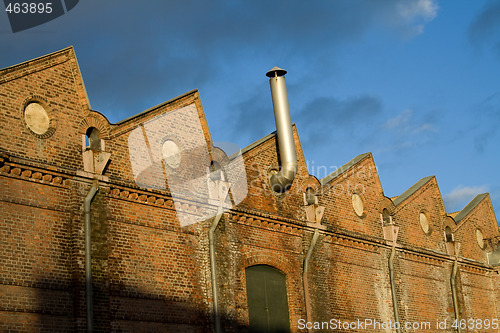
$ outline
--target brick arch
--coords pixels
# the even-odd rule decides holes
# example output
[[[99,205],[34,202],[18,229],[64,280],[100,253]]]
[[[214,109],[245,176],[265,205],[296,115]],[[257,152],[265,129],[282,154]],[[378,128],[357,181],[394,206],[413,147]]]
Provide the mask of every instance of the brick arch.
[[[376,207],[380,214],[381,212],[382,214],[383,209],[387,209],[392,216],[395,212],[396,207],[390,198],[384,196],[382,199],[380,199]]]
[[[286,275],[288,275],[294,271],[294,266],[287,260],[281,257],[274,255],[270,253],[256,253],[248,255],[244,259],[244,269],[251,266],[258,265],[267,265],[276,268],[282,272]]]
[[[46,139],[52,136],[56,130],[58,123],[57,110],[48,99],[42,96],[38,95],[31,95],[24,99],[21,105],[20,112],[20,119],[22,119],[24,126],[29,130],[31,134],[37,137],[42,139]],[[33,102],[42,105],[47,114],[49,118],[49,127],[44,134],[38,134],[32,131],[26,122],[24,117],[25,115],[24,113],[27,106]]]
[[[92,114],[81,121],[79,126],[78,133],[85,135],[89,127],[94,127],[98,129],[101,135],[101,139],[109,139],[110,129],[109,123],[104,116],[97,114]],[[103,117],[105,119],[99,119]]]
[[[223,167],[229,164],[229,159],[227,155],[221,148],[217,147],[212,147],[210,150],[212,160],[217,162]]]
[[[303,180],[301,188],[302,192],[305,192],[309,186],[310,187],[313,188],[316,192],[318,195],[321,191],[321,184],[319,180],[314,176],[313,175],[309,175],[308,177]]]
[[[297,309],[296,305],[301,296],[297,292],[295,287],[299,283],[298,278],[294,272],[300,271],[303,269],[294,269],[293,265],[287,260],[283,258],[278,259],[277,256],[270,253],[264,253],[256,251],[246,256],[243,260],[243,269],[239,271],[240,276],[241,286],[245,291],[240,299],[241,300],[240,307],[248,313],[248,304],[246,284],[246,269],[249,267],[259,265],[267,265],[276,269],[285,275],[289,316],[291,321],[298,317],[298,310],[300,313],[300,309]],[[241,322],[249,326],[249,319],[248,315],[242,315],[240,319]]]
[[[452,217],[448,215],[444,216],[442,225],[443,231],[446,226],[449,226],[454,233],[456,231],[454,230],[458,227],[457,226],[453,217]]]
[[[443,241],[445,241],[445,235],[444,233],[446,229],[446,227],[450,227],[452,234],[454,234],[457,227],[457,226],[453,218],[452,217],[447,215],[447,216],[444,217],[442,222],[442,226],[441,230],[438,231],[441,232],[443,236]]]

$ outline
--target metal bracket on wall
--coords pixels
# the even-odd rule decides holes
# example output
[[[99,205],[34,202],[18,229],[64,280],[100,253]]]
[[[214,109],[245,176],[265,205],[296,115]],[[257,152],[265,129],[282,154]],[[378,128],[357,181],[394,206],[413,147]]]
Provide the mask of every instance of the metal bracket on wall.
[[[97,151],[92,149],[88,149],[83,152],[83,159],[84,171],[92,173],[101,175],[106,167],[110,159],[111,153],[103,151]]]
[[[306,219],[308,222],[312,222],[317,224],[319,225],[323,216],[325,209],[325,207],[317,204],[311,204],[313,205],[306,206],[305,209],[306,215]]]
[[[228,202],[227,199],[230,187],[230,183],[226,181],[220,180],[213,181],[210,179],[208,179],[208,192],[209,190],[208,200],[209,204],[217,206],[221,206],[225,208],[231,208],[232,206],[231,202]]]
[[[396,242],[398,237],[399,229],[399,227],[393,224],[389,224],[391,225],[387,225],[383,226],[383,234],[387,244],[388,245],[392,247],[396,246]]]

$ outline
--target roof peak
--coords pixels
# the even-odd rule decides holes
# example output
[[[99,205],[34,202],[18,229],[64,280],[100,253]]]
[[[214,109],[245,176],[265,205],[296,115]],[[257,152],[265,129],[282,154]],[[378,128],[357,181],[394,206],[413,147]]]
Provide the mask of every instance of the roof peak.
[[[483,193],[475,196],[473,200],[472,200],[456,215],[454,219],[457,224],[473,211],[478,205],[481,202],[488,196],[488,193]]]
[[[368,153],[364,153],[357,156],[334,171],[327,176],[321,179],[320,183],[322,186],[326,184],[335,178],[344,173],[360,162],[371,154],[369,151]]]
[[[67,47],[60,50],[49,53],[35,58],[29,59],[25,61],[6,67],[2,68],[0,68],[0,75],[3,71],[7,71],[14,70],[16,67],[25,66],[29,64],[32,63],[48,58],[53,57],[66,52],[70,50],[73,51],[73,55],[75,53],[74,51],[74,47],[70,45],[70,46]]]
[[[396,198],[393,201],[394,205],[397,206],[407,199],[408,198],[424,185],[430,181],[432,179],[436,177],[434,176],[428,176],[421,179]]]

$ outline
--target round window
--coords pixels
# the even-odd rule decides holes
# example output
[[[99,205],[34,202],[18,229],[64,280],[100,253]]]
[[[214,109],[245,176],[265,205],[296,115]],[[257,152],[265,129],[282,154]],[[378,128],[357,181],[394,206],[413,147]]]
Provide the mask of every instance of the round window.
[[[175,142],[171,140],[168,140],[164,142],[162,146],[162,150],[163,158],[167,165],[168,165],[173,168],[175,168],[179,167],[181,160],[181,154],[180,150],[178,146]]]
[[[50,120],[47,112],[43,106],[39,103],[33,102],[34,103],[29,103],[26,107],[24,111],[24,119],[26,124],[30,130],[36,134],[41,135],[45,134],[49,130],[50,124]]]
[[[423,231],[427,234],[431,231],[430,230],[429,220],[426,214],[422,212],[419,215],[420,224]]]
[[[481,249],[484,249],[485,245],[484,238],[482,231],[480,229],[476,229],[476,239],[478,244]]]
[[[352,197],[352,202],[353,208],[356,214],[360,217],[362,217],[364,214],[364,205],[361,196],[358,194],[354,193]]]

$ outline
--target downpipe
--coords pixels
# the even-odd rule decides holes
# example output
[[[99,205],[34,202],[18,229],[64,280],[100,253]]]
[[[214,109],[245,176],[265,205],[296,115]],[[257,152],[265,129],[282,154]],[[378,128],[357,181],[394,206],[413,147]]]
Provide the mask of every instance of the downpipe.
[[[395,285],[394,268],[395,247],[395,243],[394,241],[389,259],[389,268],[390,280],[392,299],[393,309],[394,315],[394,319],[397,324],[400,320],[399,315],[397,304],[397,297]],[[396,332],[399,333],[401,332],[398,324],[396,327]]]
[[[97,179],[94,179],[92,186],[89,191],[84,200],[84,219],[85,223],[84,227],[85,239],[85,267],[86,289],[86,300],[87,332],[92,333],[93,331],[93,324],[94,319],[93,312],[93,300],[92,277],[91,252],[91,203],[96,194],[99,189],[99,185]]]
[[[281,166],[279,172],[271,174],[270,179],[271,188],[276,192],[282,193],[290,188],[297,172],[298,167],[298,163],[289,107],[286,85],[284,76],[288,71],[275,67],[265,74],[269,77],[275,118],[278,142],[280,162]]]
[[[223,211],[222,204],[220,204],[217,211],[217,214],[214,219],[209,230],[209,250],[210,260],[211,278],[213,301],[213,308],[215,325],[215,329],[216,333],[221,333],[220,315],[219,311],[218,300],[218,293],[216,273],[217,273],[216,267],[215,248],[214,234],[222,216]]]
[[[313,235],[309,249],[304,260],[303,269],[303,285],[305,297],[306,312],[306,316],[307,322],[312,322],[311,308],[310,299],[309,289],[308,276],[308,271],[310,259],[313,251],[315,247],[319,236],[319,232],[318,228],[316,228]],[[312,328],[308,328],[308,332],[312,332]]]
[[[457,255],[453,264],[452,273],[450,279],[451,286],[452,292],[452,296],[454,309],[455,317],[457,324],[457,332],[460,333],[462,332],[459,323],[459,313],[458,302],[456,286],[456,278],[458,270],[458,255]]]

